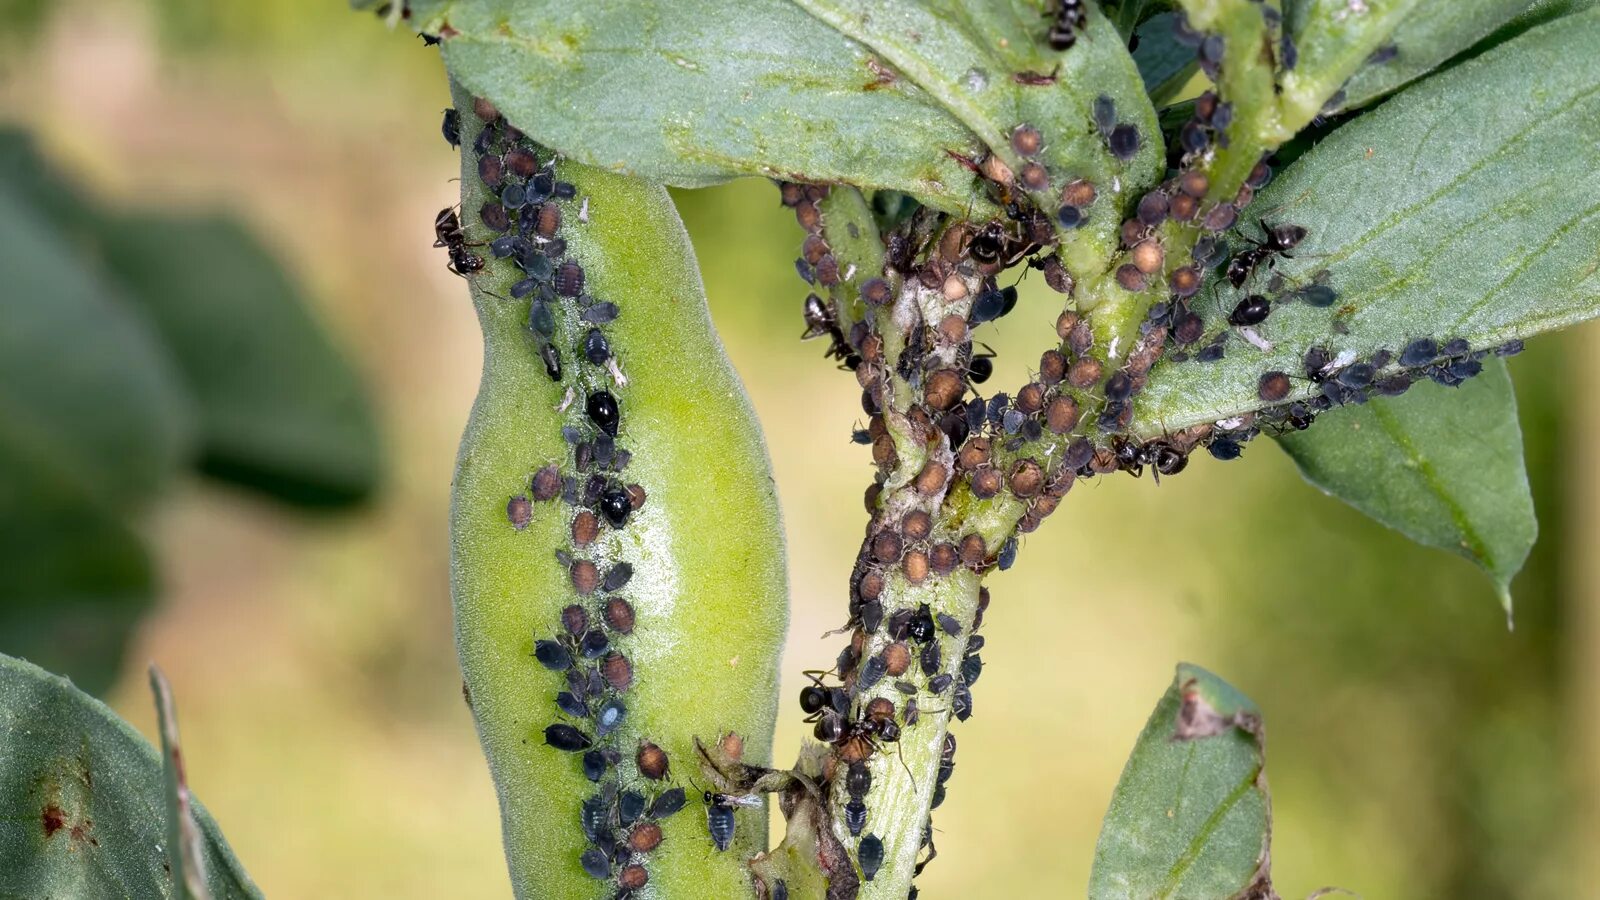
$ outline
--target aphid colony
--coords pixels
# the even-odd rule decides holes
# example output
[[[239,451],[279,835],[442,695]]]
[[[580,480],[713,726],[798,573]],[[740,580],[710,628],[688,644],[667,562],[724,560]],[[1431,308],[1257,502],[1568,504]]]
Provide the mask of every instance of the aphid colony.
[[[635,609],[623,594],[633,575],[632,564],[622,560],[605,566],[584,554],[595,552],[606,528],[622,529],[648,499],[644,487],[622,480],[632,455],[617,442],[623,426],[619,391],[625,383],[605,329],[620,313],[617,306],[586,294],[582,264],[569,256],[561,231],[564,219],[584,221],[565,212],[578,193],[573,185],[556,180],[554,156],[530,143],[485,100],[475,100],[474,111],[483,124],[472,146],[482,184],[494,195],[479,208],[476,222],[496,236],[488,242],[490,256],[511,263],[504,270],[515,274],[511,297],[529,303],[528,332],[535,353],[550,380],[566,386],[568,422],[562,429],[571,459],[544,464],[531,475],[526,491],[509,499],[505,512],[511,527],[522,531],[534,519],[537,504],[561,504],[570,509],[570,545],[554,550],[556,561],[567,572],[574,598],[562,611],[553,634],[535,639],[532,654],[540,667],[563,675],[562,689],[553,695],[554,719],[542,730],[545,745],[573,756],[595,791],[582,805],[581,826],[589,845],[578,861],[588,875],[614,883],[617,898],[632,896],[648,883],[647,857],[663,840],[661,822],[686,804],[685,789],[666,784],[670,774],[666,752],[646,739],[624,748],[619,740],[629,713],[626,697],[636,675],[623,645],[636,627]],[[487,270],[490,263],[466,250],[470,245],[453,209],[441,212],[438,238],[450,251],[453,269],[464,275]],[[446,114],[445,138],[460,141],[461,118]]]

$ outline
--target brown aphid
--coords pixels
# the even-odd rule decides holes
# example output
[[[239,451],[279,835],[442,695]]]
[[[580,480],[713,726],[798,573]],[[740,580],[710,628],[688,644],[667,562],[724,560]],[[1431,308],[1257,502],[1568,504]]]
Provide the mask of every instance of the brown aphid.
[[[941,236],[939,243],[939,256],[948,263],[954,263],[960,260],[965,254],[970,237],[970,230],[964,225],[959,225],[948,228]]]
[[[585,509],[579,511],[574,518],[571,527],[571,535],[575,546],[580,548],[587,547],[598,537],[600,526],[599,519],[592,511]]]
[[[914,585],[923,583],[929,572],[930,565],[927,553],[921,550],[911,550],[906,552],[901,562],[903,574],[908,582]]]
[[[556,293],[561,296],[568,297],[576,297],[582,294],[585,280],[583,268],[577,263],[569,260],[558,266],[554,274],[552,283]]]
[[[517,147],[508,151],[505,156],[505,164],[513,173],[520,177],[527,178],[532,176],[538,171],[538,160],[533,152],[525,148]]]
[[[659,846],[663,837],[663,831],[657,823],[650,821],[644,821],[637,824],[629,834],[627,842],[629,849],[636,853],[649,853]]]
[[[891,530],[886,529],[878,532],[872,540],[870,547],[873,558],[881,563],[891,563],[899,560],[904,548],[903,541],[897,533]]]
[[[1233,205],[1224,203],[1214,207],[1206,213],[1202,225],[1207,231],[1216,232],[1226,231],[1237,222],[1238,209]]]
[[[858,383],[863,390],[873,391],[881,380],[879,368],[870,362],[864,360],[855,368],[855,373]]]
[[[1173,198],[1169,206],[1169,215],[1173,220],[1181,222],[1189,222],[1193,220],[1199,209],[1200,200],[1187,194],[1180,194]]]
[[[950,314],[941,319],[937,327],[939,338],[943,343],[957,345],[964,343],[968,337],[969,329],[966,317],[954,314]]]
[[[613,597],[606,602],[603,617],[607,626],[612,630],[623,635],[630,634],[633,630],[635,622],[635,613],[633,608],[627,600],[619,597]]]
[[[719,750],[726,759],[736,762],[742,760],[745,747],[743,737],[738,733],[731,730],[722,734],[718,741]]]
[[[1075,285],[1073,278],[1057,256],[1048,256],[1043,263],[1044,278],[1048,287],[1059,293],[1066,294],[1071,294]]]
[[[1155,190],[1147,193],[1140,200],[1136,209],[1136,215],[1140,222],[1147,227],[1153,228],[1159,225],[1167,219],[1170,200],[1169,196],[1163,191]]]
[[[1198,315],[1186,311],[1178,316],[1175,321],[1172,334],[1173,338],[1178,344],[1186,346],[1197,341],[1204,335],[1204,322]]]
[[[1054,472],[1046,484],[1044,496],[1059,499],[1064,497],[1071,489],[1076,480],[1076,471],[1063,465]]]
[[[919,283],[928,290],[938,290],[942,287],[943,274],[938,265],[931,262],[929,265],[916,273]]]
[[[1077,423],[1080,417],[1080,409],[1078,403],[1071,397],[1067,395],[1059,395],[1051,401],[1046,410],[1046,425],[1051,432],[1058,435],[1070,433]]]
[[[959,466],[964,470],[973,470],[985,465],[990,461],[992,453],[991,442],[986,438],[978,436],[969,438],[958,453],[957,460]]]
[[[1039,366],[1039,374],[1040,382],[1047,386],[1053,386],[1060,383],[1064,379],[1067,366],[1067,362],[1065,356],[1057,350],[1047,350],[1041,356]]]
[[[571,635],[578,636],[588,631],[589,617],[587,610],[580,604],[571,604],[564,608],[561,615],[563,628]]]
[[[1107,448],[1096,448],[1089,464],[1091,471],[1098,474],[1107,474],[1117,471],[1120,467],[1120,463],[1114,450]]]
[[[1095,386],[1099,381],[1103,370],[1100,361],[1092,357],[1084,356],[1075,361],[1069,368],[1067,375],[1067,382],[1073,387],[1080,389],[1085,389]]]
[[[885,578],[881,572],[871,571],[863,575],[858,585],[858,592],[863,600],[869,601],[878,599],[882,595],[885,585]]]
[[[933,496],[944,490],[949,478],[949,471],[943,463],[936,460],[929,460],[918,474],[914,480],[914,486],[918,493],[924,496]]]
[[[508,520],[518,532],[523,529],[530,523],[532,515],[532,504],[525,495],[520,494],[509,498],[506,509]]]
[[[645,887],[649,879],[647,869],[641,864],[630,864],[623,867],[618,874],[618,886],[625,892],[639,891]]]
[[[877,697],[869,701],[864,710],[866,719],[879,724],[894,719],[896,711],[893,701],[884,697]]]
[[[911,426],[911,433],[919,441],[926,442],[936,429],[933,422],[926,410],[921,407],[913,406],[908,412],[906,417]]]
[[[888,645],[883,651],[882,655],[886,668],[886,675],[893,677],[897,677],[903,674],[909,669],[911,661],[911,654],[907,645],[901,640]]]
[[[546,203],[540,207],[536,219],[536,230],[539,235],[547,239],[554,238],[560,228],[562,221],[562,215],[560,207],[554,203]]]
[[[1115,275],[1118,284],[1125,290],[1136,293],[1144,290],[1147,285],[1145,274],[1137,266],[1130,264],[1125,264],[1117,268]]]
[[[987,558],[986,542],[981,535],[973,533],[965,536],[962,540],[960,546],[960,558],[962,563],[970,568],[979,568],[984,564]]]
[[[863,497],[865,508],[869,515],[875,514],[882,491],[882,485],[875,482],[868,486],[864,493]]]
[[[821,225],[821,214],[814,202],[806,201],[796,204],[795,213],[798,224],[808,232],[818,230]]]
[[[822,257],[816,265],[816,278],[818,283],[824,286],[831,287],[838,285],[841,279],[837,258],[830,253]]]
[[[902,520],[901,529],[906,540],[915,541],[925,540],[931,533],[933,525],[932,515],[921,509],[909,512]]]
[[[819,234],[810,234],[805,239],[802,245],[802,256],[810,265],[816,265],[822,258],[830,252],[829,243]]]
[[[478,163],[478,169],[481,179],[485,185],[492,189],[498,189],[503,182],[503,160],[498,156],[490,154],[479,158]]]
[[[588,560],[575,560],[570,569],[570,576],[573,586],[581,596],[589,596],[594,592],[600,582],[600,574],[595,564]]]
[[[897,454],[893,439],[887,435],[883,435],[873,440],[873,457],[875,464],[881,467],[890,467],[899,459]]]
[[[488,98],[476,97],[472,100],[474,113],[485,122],[492,122],[499,117],[499,113],[496,107]]]
[[[967,388],[959,372],[952,369],[939,369],[928,375],[924,383],[924,401],[929,407],[942,412],[950,409],[960,401]]]
[[[882,278],[872,278],[862,283],[860,290],[861,297],[866,303],[882,306],[893,301],[893,292],[892,287],[888,281]]]
[[[947,276],[941,288],[946,300],[953,302],[963,300],[968,294],[968,288],[964,279],[957,273],[953,272]]]
[[[959,551],[953,543],[941,542],[932,547],[929,554],[930,567],[937,575],[948,575],[959,564]]]
[[[647,740],[641,740],[636,755],[636,765],[641,775],[647,779],[660,781],[669,775],[669,762],[667,753],[657,745]]]
[[[1151,239],[1140,242],[1132,248],[1131,259],[1134,266],[1147,275],[1155,274],[1161,270],[1164,262],[1164,252],[1160,244],[1155,240]]]
[[[648,495],[645,489],[639,484],[629,484],[626,489],[628,496],[631,509],[636,512],[643,509],[648,499]]]
[[[1020,179],[1023,186],[1029,191],[1044,191],[1049,189],[1049,176],[1045,167],[1036,162],[1028,162],[1021,170]]]
[[[1067,337],[1066,343],[1074,355],[1081,356],[1088,353],[1093,346],[1094,340],[1092,329],[1087,321],[1079,321]]]
[[[614,651],[606,654],[601,661],[600,670],[604,678],[614,691],[625,691],[631,686],[633,678],[633,669],[630,661],[623,655]]]
[[[1253,201],[1255,190],[1248,184],[1242,184],[1234,200],[1234,205],[1240,208],[1248,206]]]
[[[1010,471],[1009,482],[1013,494],[1022,499],[1028,499],[1038,495],[1043,490],[1044,474],[1038,463],[1031,459],[1022,459],[1015,463]]]
[[[1019,155],[1025,157],[1033,157],[1041,151],[1043,142],[1042,135],[1038,129],[1028,124],[1021,124],[1014,129],[1011,135],[1011,147]]]
[[[1076,312],[1067,309],[1059,315],[1056,324],[1056,329],[1059,339],[1065,341],[1079,323],[1080,319]]]
[[[1061,194],[1061,200],[1065,205],[1083,208],[1091,206],[1097,198],[1097,190],[1092,183],[1084,179],[1078,179],[1071,182],[1064,187]]]
[[[1014,407],[1025,415],[1031,415],[1041,410],[1044,405],[1046,393],[1045,386],[1039,382],[1031,382],[1019,389],[1014,400]]]
[[[1285,399],[1291,391],[1291,383],[1288,375],[1281,371],[1269,371],[1262,374],[1258,382],[1258,397],[1263,401],[1269,403],[1276,403]]]
[[[557,466],[552,463],[543,467],[533,475],[530,484],[531,492],[534,500],[542,502],[553,500],[561,494],[562,488],[562,480]]]
[[[793,208],[806,199],[806,195],[803,184],[785,182],[780,184],[780,199],[783,206]]]
[[[973,494],[980,499],[988,499],[997,495],[1004,486],[1004,479],[1000,472],[992,468],[986,468],[976,470],[971,477],[971,489]]]
[[[1123,246],[1130,248],[1142,240],[1148,235],[1148,231],[1143,224],[1136,219],[1127,219],[1122,224],[1120,233]]]
[[[502,205],[493,201],[485,202],[480,208],[479,215],[481,220],[485,226],[496,232],[503,232],[509,229],[510,225],[509,215]]]
[[[1201,276],[1198,270],[1192,266],[1183,266],[1173,271],[1169,276],[1169,285],[1173,295],[1180,298],[1187,298],[1194,295],[1199,289],[1201,282]]]
[[[996,155],[991,153],[979,165],[980,173],[990,181],[1003,185],[1012,183],[1014,176],[1012,171],[1008,165]]]

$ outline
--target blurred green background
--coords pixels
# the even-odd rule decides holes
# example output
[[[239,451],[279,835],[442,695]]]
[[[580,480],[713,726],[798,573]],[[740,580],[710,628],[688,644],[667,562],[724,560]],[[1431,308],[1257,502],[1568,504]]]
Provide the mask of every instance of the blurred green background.
[[[142,667],[159,660],[179,698],[192,782],[263,889],[275,897],[508,897],[493,796],[461,696],[450,637],[445,532],[450,470],[480,365],[477,331],[463,287],[431,246],[433,214],[453,201],[455,164],[437,129],[447,95],[436,53],[331,0],[6,0],[0,9],[0,121],[26,128],[81,195],[112,210],[233,216],[248,225],[300,285],[312,311],[366,382],[382,437],[382,483],[358,506],[317,512],[233,485],[184,474],[135,524],[149,543],[158,599],[136,628],[122,660],[103,682],[108,700],[148,735],[154,731]],[[1370,898],[1542,898],[1600,896],[1600,693],[1599,481],[1587,456],[1600,430],[1600,403],[1575,387],[1600,375],[1600,332],[1591,327],[1539,340],[1514,363],[1542,536],[1515,588],[1516,629],[1508,633],[1489,584],[1462,560],[1416,547],[1303,484],[1284,455],[1264,440],[1231,465],[1204,459],[1162,484],[1117,477],[1082,486],[993,585],[985,679],[975,690],[975,719],[959,728],[960,768],[935,822],[940,855],[921,880],[922,897],[1081,896],[1100,820],[1126,754],[1179,658],[1210,666],[1254,698],[1266,711],[1278,890],[1290,898],[1333,884]],[[745,182],[680,196],[721,332],[764,421],[786,513],[794,603],[784,696],[790,703],[805,670],[832,659],[857,539],[871,461],[848,437],[860,414],[854,382],[799,341],[801,285],[791,273],[800,235],[767,183]],[[1016,379],[1048,341],[1056,304],[1035,283],[990,339],[1001,355],[996,383]],[[20,652],[26,617],[0,615],[0,650]],[[0,283],[0,316],[14,316],[31,298]],[[780,724],[779,747],[795,748],[802,730],[796,708]]]

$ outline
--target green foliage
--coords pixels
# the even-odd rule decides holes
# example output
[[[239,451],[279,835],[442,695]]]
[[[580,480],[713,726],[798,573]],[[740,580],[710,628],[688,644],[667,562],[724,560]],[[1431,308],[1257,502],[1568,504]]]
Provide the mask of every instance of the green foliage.
[[[1250,701],[1218,677],[1197,666],[1182,664],[1137,741],[1113,796],[1097,846],[1089,891],[1090,900],[1270,897],[1270,800],[1265,777],[1264,739],[1260,713]]]
[[[100,702],[75,689],[69,681],[22,661],[0,655],[0,851],[0,897],[102,897],[179,898],[189,896],[173,879],[166,852],[165,809],[168,803],[161,761],[150,744]],[[206,811],[194,806],[210,897],[227,900],[260,896]]]
[[[1309,481],[1419,543],[1456,552],[1480,566],[1494,581],[1509,617],[1511,610],[1510,582],[1525,560],[1536,536],[1537,525],[1523,460],[1522,438],[1511,381],[1503,361],[1491,360],[1482,375],[1453,390],[1426,383],[1397,398],[1376,398],[1366,404],[1329,411],[1311,431],[1287,435],[1279,439]]]
[[[1600,61],[1584,50],[1600,40],[1600,9],[1544,26],[1414,87],[1336,131],[1289,167],[1257,200],[1251,212],[1274,222],[1291,221],[1315,225],[1293,260],[1277,263],[1291,289],[1310,282],[1314,273],[1326,269],[1338,297],[1332,307],[1317,307],[1285,297],[1258,332],[1273,348],[1263,352],[1233,337],[1221,362],[1158,363],[1138,408],[1132,430],[1147,435],[1248,412],[1260,406],[1256,383],[1270,369],[1299,375],[1304,354],[1313,345],[1365,359],[1384,347],[1396,351],[1416,337],[1464,338],[1478,349],[1581,321],[1600,313],[1600,276],[1594,267],[1593,248],[1600,243],[1600,184],[1591,175],[1600,165],[1600,145],[1588,138],[1600,125]],[[1198,305],[1212,333],[1221,328],[1231,301]],[[1319,387],[1308,380],[1296,383],[1289,400],[1311,397]]]
[[[1453,0],[1447,3],[1423,4],[1411,12],[1396,29],[1386,50],[1356,73],[1345,86],[1344,108],[1358,108],[1374,102],[1423,76],[1474,45],[1536,4],[1529,0]]]

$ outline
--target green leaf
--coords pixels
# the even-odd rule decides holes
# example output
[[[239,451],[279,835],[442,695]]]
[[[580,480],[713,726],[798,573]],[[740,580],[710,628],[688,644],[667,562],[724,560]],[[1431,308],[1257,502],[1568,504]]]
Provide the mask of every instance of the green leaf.
[[[1413,10],[1394,32],[1391,43],[1394,53],[1385,61],[1369,62],[1345,84],[1345,108],[1359,108],[1387,95],[1421,77],[1465,51],[1530,8],[1533,0],[1450,0],[1443,3],[1426,3]]]
[[[1185,46],[1176,40],[1174,26],[1179,14],[1167,12],[1156,15],[1138,26],[1136,32],[1138,42],[1131,54],[1137,65],[1147,92],[1154,98],[1169,94],[1198,70],[1194,48]]]
[[[597,0],[580,4],[541,0],[417,0],[410,20],[422,33],[445,34],[443,54],[451,74],[475,95],[488,98],[517,126],[540,141],[588,165],[684,187],[704,186],[746,174],[902,190],[948,210],[964,211],[978,201],[973,175],[952,156],[976,157],[982,144],[923,90],[895,74],[865,48],[834,31],[786,0],[695,0],[643,5],[625,0]],[[973,82],[1010,78],[1010,72],[974,73]]]
[[[354,502],[372,493],[380,476],[378,428],[359,376],[310,311],[305,297],[258,240],[237,222],[222,216],[183,217],[137,214],[104,218],[97,228],[106,264],[158,329],[199,402],[203,442],[200,466],[209,474],[303,504],[320,505]]]
[[[161,743],[165,807],[165,847],[169,870],[182,876],[173,879],[174,900],[211,900],[206,877],[204,840],[195,812],[193,796],[189,788],[179,740],[175,705],[169,684],[159,668],[152,664],[149,669],[149,678],[158,713]]]
[[[179,898],[169,866],[165,846],[163,766],[152,746],[103,704],[74,688],[70,682],[21,660],[0,656],[0,862],[0,896],[33,898],[100,897]],[[196,805],[195,816],[201,831],[209,894],[215,898],[254,898],[262,896],[236,860],[210,815]]]
[[[1225,324],[1233,295],[1193,304],[1207,320],[1207,338],[1227,330],[1226,358],[1215,363],[1161,361],[1136,406],[1133,431],[1144,436],[1243,414],[1259,408],[1258,381],[1264,371],[1302,372],[1304,353],[1315,345],[1362,360],[1382,349],[1397,350],[1418,337],[1468,340],[1473,348],[1486,348],[1587,319],[1600,312],[1600,181],[1600,57],[1588,51],[1600,43],[1600,9],[1539,27],[1485,54],[1412,87],[1326,138],[1287,169],[1252,206],[1250,215],[1304,224],[1310,233],[1291,259],[1276,264],[1288,285],[1267,322],[1254,329],[1272,348],[1261,351]],[[1325,269],[1338,300],[1319,308],[1291,298],[1292,290]],[[1305,399],[1320,389],[1308,379],[1296,379],[1288,400]],[[1246,287],[1255,293],[1268,287],[1264,272]]]
[[[192,452],[191,402],[158,340],[97,270],[72,253],[68,240],[4,183],[0,183],[0,322],[0,428],[7,440],[52,460],[59,472],[108,502],[134,508],[153,496]]]
[[[101,695],[118,677],[130,632],[154,601],[154,564],[142,541],[126,524],[114,498],[98,498],[55,462],[45,449],[33,451],[12,441],[13,432],[0,429],[0,554],[0,652],[28,658],[55,671],[69,673],[88,692]]]
[[[1270,796],[1267,789],[1261,715],[1250,701],[1218,677],[1196,666],[1180,663],[1173,683],[1156,707],[1127,762],[1105,818],[1096,850],[1088,894],[1091,900],[1193,898],[1270,897]]]
[[[185,216],[110,212],[79,192],[40,156],[25,132],[0,128],[0,178],[52,223],[80,253],[80,266],[91,265],[119,290],[118,302],[139,312],[156,333],[198,405],[201,468],[211,475],[265,491],[288,501],[319,505],[352,502],[372,493],[381,474],[379,440],[373,414],[357,373],[314,316],[301,290],[257,238],[235,220],[221,215]]]
[[[1493,579],[1509,617],[1511,610],[1510,582],[1523,564],[1536,537],[1537,525],[1525,470],[1521,435],[1512,385],[1503,360],[1487,360],[1483,374],[1454,389],[1423,383],[1399,398],[1377,398],[1365,404],[1326,412],[1315,429],[1279,438],[1308,481],[1421,544],[1453,551],[1477,564]]]

